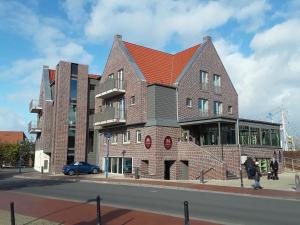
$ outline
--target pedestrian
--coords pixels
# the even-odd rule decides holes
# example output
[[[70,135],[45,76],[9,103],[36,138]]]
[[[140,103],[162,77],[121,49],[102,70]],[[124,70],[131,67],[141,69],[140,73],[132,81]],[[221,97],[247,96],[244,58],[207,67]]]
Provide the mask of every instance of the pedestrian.
[[[273,158],[270,164],[270,166],[272,170],[273,174],[273,178],[274,180],[278,180],[279,179],[278,177],[278,173],[279,165],[276,159],[274,158]]]
[[[253,185],[253,186],[255,190],[260,189],[262,189],[262,186],[260,184],[260,177],[262,176],[260,170],[259,166],[259,162],[255,162],[255,166],[254,170],[255,168],[255,172],[254,181],[255,181]]]

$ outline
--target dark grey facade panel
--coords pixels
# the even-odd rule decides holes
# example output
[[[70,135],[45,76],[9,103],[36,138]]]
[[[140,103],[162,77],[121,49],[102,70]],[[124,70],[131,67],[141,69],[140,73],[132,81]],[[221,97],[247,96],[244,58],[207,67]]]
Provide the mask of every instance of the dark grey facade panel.
[[[53,100],[51,96],[51,90],[49,76],[49,69],[47,68],[43,68],[43,74],[44,86],[45,94],[45,98],[46,102],[48,100]]]

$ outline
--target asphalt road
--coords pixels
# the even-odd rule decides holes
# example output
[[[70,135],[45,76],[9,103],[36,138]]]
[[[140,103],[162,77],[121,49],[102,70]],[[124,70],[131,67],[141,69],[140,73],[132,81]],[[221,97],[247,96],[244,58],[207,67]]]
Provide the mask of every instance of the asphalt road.
[[[137,186],[103,184],[80,182],[53,181],[23,179],[19,179],[10,177],[0,178],[0,191],[9,190],[25,193],[31,193],[51,197],[60,198],[83,201],[95,198],[99,193],[102,199],[102,204],[111,205],[124,208],[151,211],[183,217],[183,203],[185,200],[189,201],[190,216],[197,219],[208,220],[224,224],[246,224],[253,225],[257,224],[266,225],[279,225],[300,224],[299,211],[300,213],[300,201],[293,200],[275,199],[247,196],[243,196],[219,193],[169,189]]]

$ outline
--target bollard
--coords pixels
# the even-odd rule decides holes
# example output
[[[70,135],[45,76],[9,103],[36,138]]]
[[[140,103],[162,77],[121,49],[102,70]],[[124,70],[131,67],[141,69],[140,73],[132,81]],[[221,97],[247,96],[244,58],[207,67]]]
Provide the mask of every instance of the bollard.
[[[241,188],[245,187],[244,186],[243,182],[243,178],[242,169],[240,169],[240,176]]]
[[[139,179],[139,168],[137,166],[135,169],[135,179]]]
[[[45,173],[44,172],[44,167],[42,165],[41,170],[41,174]]]
[[[190,224],[189,221],[189,212],[188,205],[188,201],[184,201],[184,223],[185,225],[189,225]]]
[[[202,168],[201,173],[201,183],[204,184],[204,170]]]
[[[295,177],[295,181],[296,191],[299,192],[300,190],[300,181],[299,174],[296,174]]]
[[[15,225],[15,219],[14,206],[14,202],[12,202],[10,203],[11,217],[11,225]]]
[[[97,212],[97,225],[101,225],[101,219],[100,204],[100,196],[98,195],[96,199],[97,205],[97,210],[96,208]]]

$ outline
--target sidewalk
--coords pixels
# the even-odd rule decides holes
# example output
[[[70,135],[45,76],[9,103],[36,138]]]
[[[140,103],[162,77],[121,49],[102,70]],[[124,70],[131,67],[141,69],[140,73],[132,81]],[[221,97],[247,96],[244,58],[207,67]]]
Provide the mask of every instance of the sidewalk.
[[[244,188],[240,188],[240,179],[230,180],[225,181],[223,180],[208,180],[205,184],[201,184],[199,180],[178,181],[178,180],[171,181],[148,179],[138,179],[126,178],[119,176],[114,175],[110,175],[108,179],[106,179],[104,174],[90,175],[79,175],[77,178],[76,176],[52,175],[42,174],[34,172],[35,173],[28,173],[21,176],[15,176],[18,177],[43,179],[64,180],[78,182],[87,182],[110,183],[123,184],[128,185],[132,185],[155,186],[163,188],[164,187],[180,189],[188,189],[202,191],[210,191],[249,195],[270,197],[295,199],[300,200],[300,192],[295,192],[295,173],[284,173],[279,175],[280,180],[268,180],[265,176],[261,178],[261,183],[264,189],[260,190],[254,190],[251,186],[254,180],[243,179],[244,184]]]
[[[44,198],[27,194],[22,194],[9,191],[2,191],[0,194],[0,218],[1,225],[10,225],[10,216],[9,212],[10,202],[14,200],[17,224],[24,224],[33,225],[31,224],[56,225],[60,224],[69,225],[96,225],[96,207],[95,203],[79,202]],[[130,225],[155,225],[159,224],[170,225],[180,225],[184,224],[183,218],[169,216],[152,213],[111,207],[105,206],[101,206],[102,224],[109,225],[119,225],[123,224]],[[217,225],[214,223],[203,221],[190,220],[190,225]]]

